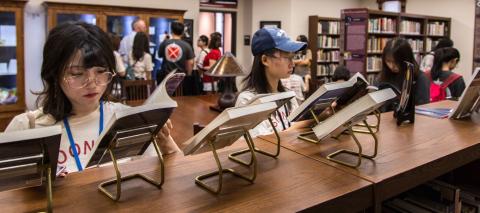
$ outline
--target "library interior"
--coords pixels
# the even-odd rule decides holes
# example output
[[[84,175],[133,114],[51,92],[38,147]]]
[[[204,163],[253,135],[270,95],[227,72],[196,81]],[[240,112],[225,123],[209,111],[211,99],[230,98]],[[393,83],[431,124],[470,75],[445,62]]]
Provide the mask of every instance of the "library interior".
[[[480,0],[158,0],[0,0],[0,204],[1,212],[352,212],[411,212],[480,213]]]

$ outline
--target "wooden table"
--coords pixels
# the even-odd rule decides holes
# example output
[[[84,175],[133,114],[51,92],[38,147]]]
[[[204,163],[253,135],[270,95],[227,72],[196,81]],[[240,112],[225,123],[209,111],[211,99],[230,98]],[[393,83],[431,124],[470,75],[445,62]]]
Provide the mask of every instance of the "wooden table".
[[[325,159],[327,155],[339,149],[357,149],[350,135],[343,135],[337,140],[330,138],[315,144],[296,139],[301,130],[290,130],[281,133],[283,147],[303,155],[365,179],[374,183],[375,210],[380,211],[382,201],[450,171],[480,158],[480,127],[471,122],[446,119],[437,119],[416,114],[414,125],[408,125],[397,127],[392,113],[383,113],[381,117],[380,130],[377,134],[379,141],[378,156],[373,160],[362,160],[361,166],[355,169]],[[362,135],[359,138],[363,146],[364,153],[370,154],[373,149],[373,141],[370,136]],[[428,107],[452,107],[454,102],[443,102],[426,105]],[[349,160],[353,163],[353,156],[345,155],[336,156],[343,160]],[[262,138],[273,143],[276,139],[271,135]]]
[[[310,211],[333,212],[348,212],[361,210],[373,205],[373,190],[372,183],[349,173],[283,148],[278,159],[257,155],[258,161],[258,173],[256,181],[252,184],[228,175],[224,176],[224,187],[222,193],[216,196],[196,186],[193,179],[197,176],[215,170],[216,166],[211,153],[206,153],[185,157],[180,153],[167,156],[165,160],[166,168],[166,180],[161,190],[145,183],[136,180],[125,182],[123,186],[122,199],[118,202],[113,202],[97,190],[97,186],[100,182],[113,178],[115,172],[111,166],[89,169],[79,173],[70,174],[65,178],[57,178],[54,189],[54,212],[218,212],[273,212],[289,212],[305,210]],[[0,193],[0,200],[1,212],[36,212],[44,209],[46,204],[44,188],[38,187]],[[172,121],[176,127],[173,134],[181,128],[181,134],[176,135],[188,138],[189,130],[182,130],[195,121],[206,122],[213,115],[201,110],[209,101],[202,102],[189,100],[194,98],[182,97],[177,99],[179,106],[172,117]],[[158,178],[159,167],[154,158],[146,158],[121,164],[120,169],[123,175],[138,172],[146,174]],[[244,168],[226,160],[227,154],[246,147],[243,141],[239,141],[232,146],[224,149],[218,153],[226,166],[234,167],[243,172],[247,172]],[[257,146],[263,149],[273,150],[276,146],[258,138],[255,142]],[[186,103],[196,103],[196,107],[192,107]],[[186,116],[192,116],[189,120]],[[199,113],[185,114],[195,112]]]

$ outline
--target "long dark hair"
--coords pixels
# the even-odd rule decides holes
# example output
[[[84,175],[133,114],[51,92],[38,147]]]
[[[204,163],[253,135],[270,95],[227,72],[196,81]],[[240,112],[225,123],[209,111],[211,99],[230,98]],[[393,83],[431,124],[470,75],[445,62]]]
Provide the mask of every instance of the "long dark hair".
[[[298,38],[299,36],[299,41],[303,42],[307,44],[307,46],[300,51],[304,56],[307,52],[308,47],[309,49],[308,45],[309,41],[308,43],[308,38],[304,35],[299,35]]]
[[[257,94],[270,93],[273,91],[268,82],[266,75],[265,67],[261,60],[263,55],[269,56],[273,56],[279,50],[275,49],[265,51],[263,54],[255,55],[252,66],[251,71],[247,77],[243,80],[244,84],[242,91],[251,90],[256,92]],[[284,92],[286,91],[279,79],[277,90],[280,92]]]
[[[412,49],[409,43],[405,39],[399,38],[395,38],[387,42],[384,48],[382,56],[382,70],[379,77],[379,82],[399,83],[403,82],[404,71],[405,72],[407,68],[407,64],[404,62],[409,62],[413,64],[415,68],[414,71],[414,78],[418,77],[419,71],[418,64],[415,59],[413,53]],[[393,58],[395,63],[399,69],[399,73],[395,73],[387,66],[386,61],[387,56]],[[401,78],[398,77],[400,73]]]
[[[210,37],[210,41],[208,45],[208,48],[211,49],[219,49],[222,45],[222,35],[218,32],[213,32],[215,33],[211,33]]]
[[[458,59],[457,64],[460,59],[460,55],[459,51],[455,48],[451,47],[445,47],[447,48],[442,48],[438,49],[434,52],[435,56],[434,57],[434,62],[431,71],[431,77],[434,81],[440,78],[440,75],[442,71],[443,64],[446,63],[450,62],[451,60]]]
[[[137,32],[134,38],[134,40],[132,48],[132,55],[134,60],[137,61],[141,60],[143,57],[145,53],[149,53],[149,39],[147,35],[145,33],[141,32]]]
[[[450,38],[441,38],[440,40],[439,38],[437,45],[431,50],[434,51],[435,51],[441,48],[449,47],[453,47],[454,43]]]
[[[77,54],[80,52],[83,59],[83,64],[86,69],[96,66],[103,67],[110,71],[115,70],[115,60],[112,45],[107,34],[98,27],[93,25],[82,22],[67,22],[57,26],[50,31],[43,49],[43,61],[41,69],[41,76],[44,88],[40,93],[33,93],[39,95],[37,99],[37,106],[43,106],[43,113],[52,115],[55,120],[59,121],[72,114],[72,104],[66,96],[60,86],[65,70]],[[109,100],[108,95],[111,89],[110,83],[102,96],[102,100]]]

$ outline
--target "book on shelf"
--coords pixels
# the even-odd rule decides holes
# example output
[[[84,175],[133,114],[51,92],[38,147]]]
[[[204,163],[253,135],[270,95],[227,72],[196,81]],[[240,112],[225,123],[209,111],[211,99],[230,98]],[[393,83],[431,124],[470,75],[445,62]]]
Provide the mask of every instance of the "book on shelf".
[[[370,36],[367,43],[367,49],[368,53],[382,53],[383,50],[386,45],[386,43],[392,38],[386,38],[380,37]]]
[[[52,180],[56,178],[57,163],[61,139],[62,128],[59,124],[53,126],[1,133],[0,134],[0,191],[9,190],[42,185],[46,178],[46,170],[44,169],[46,164],[50,166]]]
[[[369,56],[368,58],[367,56],[367,61],[366,72],[378,72],[382,70],[382,57],[378,56]]]
[[[318,64],[317,67],[317,76],[332,76],[335,70],[338,66],[338,64]]]
[[[377,33],[394,34],[396,30],[396,22],[394,18],[383,17],[381,18],[370,18],[368,21],[368,32],[371,33]]]
[[[212,121],[199,132],[185,142],[186,146],[183,150],[184,155],[191,155],[211,151],[212,149],[208,142],[213,142],[216,150],[231,145],[245,134],[245,130],[250,130],[269,117],[277,108],[277,104],[273,102],[268,102],[266,103],[228,108],[223,111]]]
[[[354,97],[354,93],[362,92],[367,89],[368,85],[363,76],[359,73],[350,78],[348,81],[342,82],[335,82],[327,83],[322,85],[297,108],[287,117],[290,122],[296,121],[300,121],[309,119],[313,118],[310,112],[311,108],[317,116],[327,108],[330,107],[333,102],[340,100],[340,103],[337,104],[337,107],[342,107],[342,105],[347,104],[350,99]]]
[[[318,32],[322,34],[339,34],[340,23],[337,21],[319,21],[318,26]]]
[[[320,62],[338,62],[340,59],[340,51],[336,50],[328,51],[322,50],[324,49],[320,49],[318,50],[317,51],[317,61]]]
[[[433,22],[429,22],[427,25],[427,35],[443,36],[445,35],[446,27],[446,23],[444,22],[439,21],[435,21]]]
[[[338,37],[334,37],[323,35],[319,35],[318,38],[317,42],[317,46],[320,48],[339,48],[339,39]]]
[[[371,92],[361,97],[329,117],[319,124],[314,127],[313,130],[317,138],[321,140],[329,136],[334,136],[338,135],[347,129],[351,126],[358,123],[365,119],[367,115],[371,114],[372,112],[380,107],[387,101],[396,97],[395,92],[389,88],[372,92]]]
[[[432,51],[433,48],[438,44],[439,40],[440,39],[433,40],[435,39],[427,38],[426,41],[426,51],[428,52]]]
[[[403,20],[400,23],[400,33],[403,34],[420,35],[421,33],[421,23],[417,21]]]
[[[461,119],[469,117],[473,115],[473,117],[478,117],[479,113],[480,105],[480,67],[476,67],[474,72],[470,80],[466,83],[466,88],[463,92],[453,111],[449,117],[449,118],[454,119]]]
[[[414,53],[418,53],[423,52],[423,40],[421,39],[413,39],[409,38],[408,40],[407,38],[407,41],[410,45]]]

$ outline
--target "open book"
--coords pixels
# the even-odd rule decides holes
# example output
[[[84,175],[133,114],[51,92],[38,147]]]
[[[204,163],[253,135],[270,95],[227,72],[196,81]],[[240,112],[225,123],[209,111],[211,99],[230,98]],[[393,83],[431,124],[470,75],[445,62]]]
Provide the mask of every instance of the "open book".
[[[256,126],[261,122],[265,120],[276,110],[277,106],[274,102],[265,103],[240,107],[227,108],[204,128],[194,136],[184,143],[188,145],[183,149],[184,155],[191,155],[206,152],[212,150],[208,143],[210,140],[214,140],[215,148],[218,149],[228,146],[232,144],[245,134],[245,132]]]
[[[336,101],[339,109],[346,105],[350,103],[354,100],[364,95],[368,92],[368,83],[363,76],[359,72],[353,76],[347,81],[343,82],[338,82],[326,83],[321,86],[308,98],[295,110],[287,117],[290,122],[311,119],[312,117],[309,109],[313,109],[316,115],[320,114],[322,111],[331,106],[332,103]]]
[[[480,67],[477,67],[475,70],[471,80],[467,83],[467,87],[463,92],[461,96],[449,118],[454,119],[460,119],[468,117],[474,113],[478,113],[480,108]]]
[[[176,73],[176,69],[172,71],[171,71],[158,86],[155,90],[144,103],[145,104],[149,104],[162,102],[169,101],[174,101],[169,96],[173,95],[177,88],[183,80],[185,76],[185,73]]]
[[[291,91],[286,91],[288,92],[273,93],[259,94],[250,99],[247,103],[247,105],[252,105],[264,103],[273,102],[277,103],[278,108],[282,106],[295,96],[295,92]]]
[[[44,165],[50,165],[51,169],[51,176],[53,181],[56,176],[56,170],[62,131],[61,125],[54,126],[3,133],[0,133],[0,191],[41,185],[46,175],[46,171]]]
[[[150,143],[152,136],[157,134],[163,126],[177,106],[175,101],[170,102],[166,101],[164,102],[144,105],[129,108],[115,112],[111,119],[106,123],[104,131],[100,135],[94,148],[95,152],[90,152],[90,156],[86,157],[89,159],[86,167],[106,163],[112,160],[107,152],[112,142],[117,141],[116,145],[113,147],[114,153],[117,159],[138,155],[142,155]]]
[[[395,98],[396,94],[389,88],[373,92],[367,94],[355,101],[314,127],[313,130],[315,134],[318,139],[322,139],[330,135],[337,135],[344,131],[352,125],[354,125],[359,122],[366,118],[366,116],[381,106],[386,101]]]

